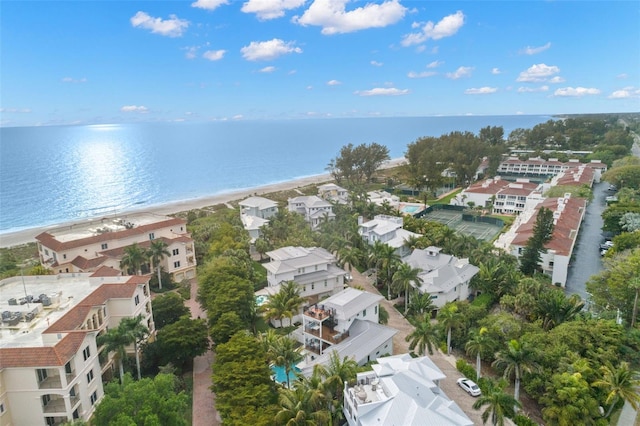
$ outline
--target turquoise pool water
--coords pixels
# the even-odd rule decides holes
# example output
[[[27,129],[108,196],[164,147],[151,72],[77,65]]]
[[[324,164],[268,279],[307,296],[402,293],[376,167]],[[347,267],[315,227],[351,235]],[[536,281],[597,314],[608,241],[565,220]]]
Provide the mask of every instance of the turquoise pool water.
[[[265,295],[260,295],[255,297],[257,306],[259,307],[261,306],[268,301],[269,297]]]
[[[272,365],[271,368],[274,374],[274,379],[277,383],[282,384],[286,384],[287,382],[285,370],[284,366],[278,366]],[[300,374],[300,369],[294,367],[292,371],[289,372],[289,382],[294,382],[298,377],[299,372]]]
[[[419,206],[406,206],[401,210],[405,213],[414,213],[421,209],[420,208]]]

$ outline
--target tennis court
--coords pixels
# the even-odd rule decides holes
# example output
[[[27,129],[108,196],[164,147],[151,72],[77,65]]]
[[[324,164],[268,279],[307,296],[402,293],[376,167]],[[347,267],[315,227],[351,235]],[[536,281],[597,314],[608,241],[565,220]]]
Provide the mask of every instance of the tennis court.
[[[422,216],[422,219],[430,221],[435,221],[444,224],[458,232],[464,235],[469,235],[481,240],[487,241],[491,240],[500,233],[502,227],[486,223],[465,221],[462,220],[462,212],[449,210],[434,210]]]

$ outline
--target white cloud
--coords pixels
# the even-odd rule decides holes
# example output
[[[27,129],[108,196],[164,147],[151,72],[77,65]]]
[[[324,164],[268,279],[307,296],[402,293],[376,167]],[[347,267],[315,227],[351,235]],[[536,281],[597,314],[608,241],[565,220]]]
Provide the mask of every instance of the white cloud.
[[[498,89],[494,87],[490,87],[484,86],[486,87],[476,88],[472,88],[466,89],[464,93],[467,94],[471,95],[482,94],[488,94],[495,93]]]
[[[305,26],[307,25],[322,26],[321,33],[327,35],[352,32],[370,28],[381,28],[394,24],[403,18],[407,10],[398,0],[389,0],[379,4],[368,3],[364,6],[349,11],[345,11],[348,0],[315,0],[302,16],[293,17],[292,22]]]
[[[30,113],[33,111],[29,108],[0,108],[0,112],[3,113]]]
[[[335,80],[331,80],[326,83],[326,84],[330,86],[334,86],[342,84],[340,81],[333,79]]]
[[[617,74],[616,78],[621,79],[626,79],[628,78],[628,74],[626,73],[622,73],[618,75]]]
[[[177,37],[182,36],[183,32],[189,27],[189,21],[183,19],[179,19],[177,16],[172,14],[169,19],[165,20],[159,18],[155,18],[142,11],[138,11],[130,20],[133,27],[140,27],[149,30],[153,33],[171,37]]]
[[[596,88],[592,88],[576,87],[577,88],[569,87],[561,88],[557,89],[554,93],[555,96],[570,97],[579,97],[587,95],[595,95],[600,94],[600,90]]]
[[[408,79],[409,78],[425,78],[437,75],[437,72],[433,71],[429,71],[417,72],[412,71],[407,74]]]
[[[242,6],[241,11],[245,13],[255,13],[260,20],[267,20],[279,18],[284,16],[286,10],[294,9],[304,5],[305,0],[247,0]]]
[[[608,98],[613,99],[623,99],[640,97],[640,89],[636,89],[633,87],[626,87],[622,89],[615,91],[610,95],[609,94]]]
[[[250,61],[273,60],[280,56],[291,53],[302,53],[302,49],[294,46],[294,42],[284,42],[282,39],[274,39],[262,42],[252,42],[247,46],[240,49],[245,59]]]
[[[71,77],[65,77],[60,81],[67,83],[83,83],[87,82],[87,79],[85,78],[76,79]]]
[[[544,46],[534,47],[528,46],[520,51],[521,54],[530,55],[534,55],[542,52],[549,49],[551,46],[551,42],[547,42]]]
[[[192,7],[204,9],[209,10],[214,10],[220,6],[229,4],[229,0],[197,0],[191,4]]]
[[[219,60],[223,58],[226,51],[224,50],[210,50],[203,53],[203,57],[211,61],[215,61]]]
[[[436,40],[454,35],[464,24],[465,17],[462,11],[458,11],[454,14],[446,16],[435,25],[432,21],[427,22],[421,29],[423,31],[416,33],[411,33],[404,36],[401,43],[404,47],[426,42],[429,39]],[[415,24],[411,27],[419,27],[423,24]]]
[[[452,79],[458,79],[464,77],[469,77],[471,76],[471,72],[473,69],[473,67],[468,67],[460,66],[455,72],[446,74],[446,77]]]
[[[525,87],[519,87],[517,91],[520,93],[542,92],[549,90],[549,86],[545,85],[544,85],[537,88]]]
[[[382,62],[378,62],[378,61],[373,60],[369,63],[372,65],[378,67],[382,66],[383,64]]]
[[[441,61],[437,60],[430,63],[425,67],[430,68],[436,68],[444,64],[444,61]]]
[[[188,59],[194,59],[197,57],[197,53],[198,47],[194,46],[187,46],[189,47],[185,47],[182,49],[186,51],[185,56]]]
[[[374,88],[374,89],[362,91],[357,91],[353,93],[360,96],[394,96],[405,95],[409,93],[409,89],[385,88]]]
[[[274,66],[268,66],[259,70],[259,72],[264,73],[270,73],[275,71],[276,69],[276,67]]]
[[[534,82],[547,81],[549,77],[560,72],[560,69],[556,66],[549,66],[543,63],[539,64],[535,64],[530,67],[526,71],[522,71],[518,76],[517,81],[526,82]]]
[[[553,83],[555,84],[565,82],[565,80],[563,77],[559,76],[554,76],[553,78],[549,79],[549,83]]]
[[[493,75],[497,75],[502,73],[502,71],[498,68],[492,68],[491,72]]]
[[[244,116],[241,114],[237,114],[232,117],[232,120],[240,120],[244,119]]]
[[[146,113],[148,112],[148,108],[144,106],[128,105],[121,107],[120,111],[125,112],[131,112]]]

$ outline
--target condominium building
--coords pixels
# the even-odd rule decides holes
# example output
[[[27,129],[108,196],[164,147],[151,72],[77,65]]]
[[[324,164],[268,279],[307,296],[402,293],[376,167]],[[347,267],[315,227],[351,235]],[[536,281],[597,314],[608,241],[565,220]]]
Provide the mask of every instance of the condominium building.
[[[56,228],[42,233],[36,236],[41,264],[55,273],[75,273],[92,272],[105,265],[120,271],[120,263],[126,247],[137,244],[143,249],[148,249],[153,240],[163,240],[170,255],[164,258],[161,264],[162,269],[171,274],[175,282],[195,277],[196,261],[193,241],[187,231],[185,220],[181,219],[144,213],[115,218],[108,218]],[[145,267],[145,272],[151,272],[148,263]]]
[[[541,185],[537,183],[532,182],[527,179],[518,179],[514,182],[512,182],[502,179],[499,176],[475,183],[466,188],[451,201],[451,204],[458,205],[467,205],[470,203],[475,206],[485,207],[492,207],[493,213],[498,214],[518,214],[523,211],[527,199],[532,195],[541,191]]]
[[[36,425],[57,425],[77,419],[88,421],[93,414],[96,406],[104,396],[104,384],[113,377],[114,368],[113,361],[114,353],[107,353],[104,348],[97,345],[97,337],[116,327],[123,318],[141,317],[141,321],[149,330],[149,336],[155,333],[148,282],[148,278],[137,276],[123,276],[114,269],[103,267],[93,274],[81,273],[40,276],[14,277],[0,281],[0,309],[3,315],[0,330],[0,423],[4,426]]]
[[[521,160],[516,157],[510,157],[499,165],[497,172],[500,175],[516,175],[540,177],[544,177],[553,176],[572,167],[576,167],[581,165],[580,161],[576,159],[572,159],[567,162],[562,162],[555,158],[545,159],[538,157]],[[594,169],[596,173],[596,181],[599,181],[600,175],[607,170],[607,166],[599,160],[593,160],[588,163],[584,163],[586,166]]]

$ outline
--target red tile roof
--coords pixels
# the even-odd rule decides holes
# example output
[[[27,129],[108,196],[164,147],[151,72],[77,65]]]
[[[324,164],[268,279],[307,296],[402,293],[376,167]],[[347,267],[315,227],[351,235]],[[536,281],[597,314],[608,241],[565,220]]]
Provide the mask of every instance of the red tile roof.
[[[11,348],[4,348],[0,349],[0,369],[14,367],[57,367],[65,365],[73,355],[77,353],[87,334],[88,330],[83,330],[69,333],[65,336],[54,346],[47,347]]]
[[[150,224],[143,225],[128,229],[112,232],[108,232],[75,240],[63,242],[57,240],[55,236],[47,232],[43,232],[35,237],[42,245],[54,251],[58,251],[81,247],[87,245],[121,239],[148,233],[155,230],[167,227],[181,225],[186,225],[187,222],[183,219],[177,218],[171,218],[165,220]]]
[[[82,256],[78,256],[69,263],[84,271],[90,270],[95,268],[99,266],[106,260],[106,256],[100,256],[96,258],[92,259],[88,259]]]
[[[111,267],[105,266],[100,266],[92,275],[91,273],[91,277],[107,277],[120,276],[122,273],[118,270]]]

